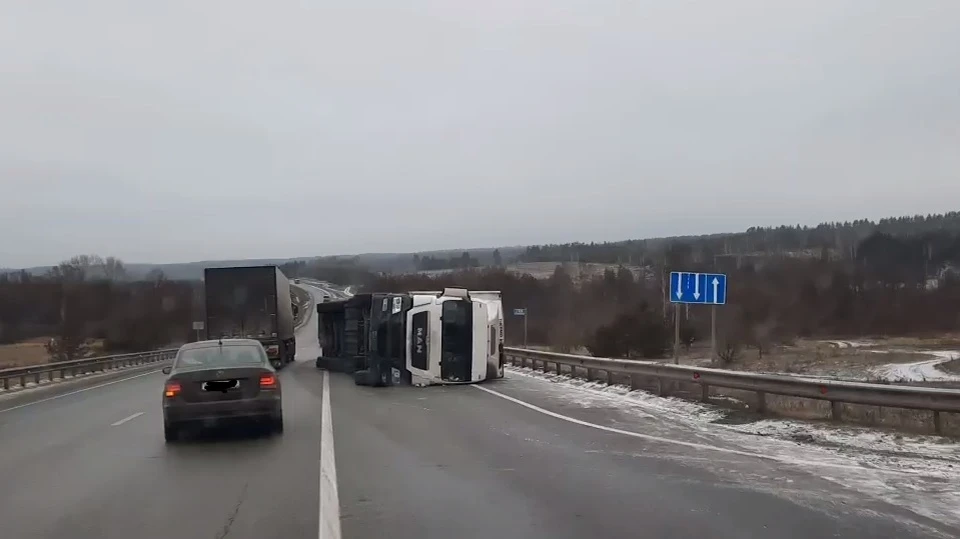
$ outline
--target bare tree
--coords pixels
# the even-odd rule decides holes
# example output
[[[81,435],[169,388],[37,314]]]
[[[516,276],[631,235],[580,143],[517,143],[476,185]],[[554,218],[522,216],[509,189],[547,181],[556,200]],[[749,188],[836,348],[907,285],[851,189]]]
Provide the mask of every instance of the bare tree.
[[[120,281],[126,279],[127,275],[126,268],[121,260],[111,256],[109,256],[103,260],[103,274],[106,279],[112,281]]]

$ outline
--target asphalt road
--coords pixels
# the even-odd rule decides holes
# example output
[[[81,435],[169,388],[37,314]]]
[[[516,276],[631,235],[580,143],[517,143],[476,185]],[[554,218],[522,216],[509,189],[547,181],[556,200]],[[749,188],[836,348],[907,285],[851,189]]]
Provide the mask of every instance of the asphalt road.
[[[168,446],[162,439],[160,400],[162,374],[146,371],[79,388],[66,384],[43,400],[0,404],[0,536],[13,538],[108,539],[318,537],[321,512],[338,519],[344,538],[689,538],[898,538],[959,536],[957,531],[785,464],[734,451],[721,452],[698,434],[651,422],[634,425],[605,411],[558,403],[531,380],[518,377],[480,387],[421,388],[360,388],[344,375],[329,376],[329,399],[335,464],[336,507],[319,502],[324,374],[312,365],[317,354],[315,326],[309,322],[298,334],[298,362],[282,371],[286,433],[277,437],[260,437],[246,433],[215,433]],[[636,437],[617,431],[640,429],[657,427],[656,437]]]

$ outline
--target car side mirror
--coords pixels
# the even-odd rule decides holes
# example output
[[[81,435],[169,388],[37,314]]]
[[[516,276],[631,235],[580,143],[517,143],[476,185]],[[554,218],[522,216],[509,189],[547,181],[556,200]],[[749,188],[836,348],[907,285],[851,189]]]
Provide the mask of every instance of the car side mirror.
[[[164,374],[170,374],[172,371],[172,366],[165,366],[167,367],[163,367],[162,372]]]

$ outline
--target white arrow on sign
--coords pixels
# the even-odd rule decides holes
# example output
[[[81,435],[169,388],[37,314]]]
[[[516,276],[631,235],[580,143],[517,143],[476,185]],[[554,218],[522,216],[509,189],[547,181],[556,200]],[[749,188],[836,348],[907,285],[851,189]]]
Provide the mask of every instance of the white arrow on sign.
[[[683,277],[684,273],[678,273],[677,288],[676,295],[678,300],[682,299]]]
[[[718,302],[718,289],[719,281],[715,276],[712,282],[713,286],[713,302],[716,303]]]
[[[700,296],[699,287],[699,274],[694,274],[695,284],[695,290],[693,295],[695,300],[698,300]]]

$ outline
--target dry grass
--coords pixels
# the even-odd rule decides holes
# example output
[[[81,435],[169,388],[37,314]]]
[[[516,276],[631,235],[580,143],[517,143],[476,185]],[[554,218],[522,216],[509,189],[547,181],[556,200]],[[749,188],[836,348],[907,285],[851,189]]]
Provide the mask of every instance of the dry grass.
[[[923,353],[921,349],[949,348],[947,341],[926,341],[917,339],[910,343],[904,341],[891,345],[884,341],[882,346],[871,346],[842,348],[824,342],[810,341],[798,341],[794,346],[778,346],[764,349],[762,356],[756,348],[743,348],[733,362],[722,367],[726,369],[758,372],[798,374],[823,377],[870,380],[871,368],[892,363],[906,363],[929,360],[930,356]],[[709,345],[699,345],[681,353],[680,364],[710,366]]]
[[[35,365],[49,362],[49,356],[45,348],[46,343],[50,341],[50,337],[41,337],[17,343],[6,345],[0,345],[0,369]],[[93,341],[90,347],[90,355],[103,355],[103,341]]]
[[[941,363],[937,367],[941,370],[951,373],[956,374],[960,374],[960,358]]]
[[[6,345],[0,345],[0,368],[9,368],[23,366],[33,365],[47,362],[49,357],[45,348],[45,344],[49,341],[49,338],[37,338],[28,341]]]

